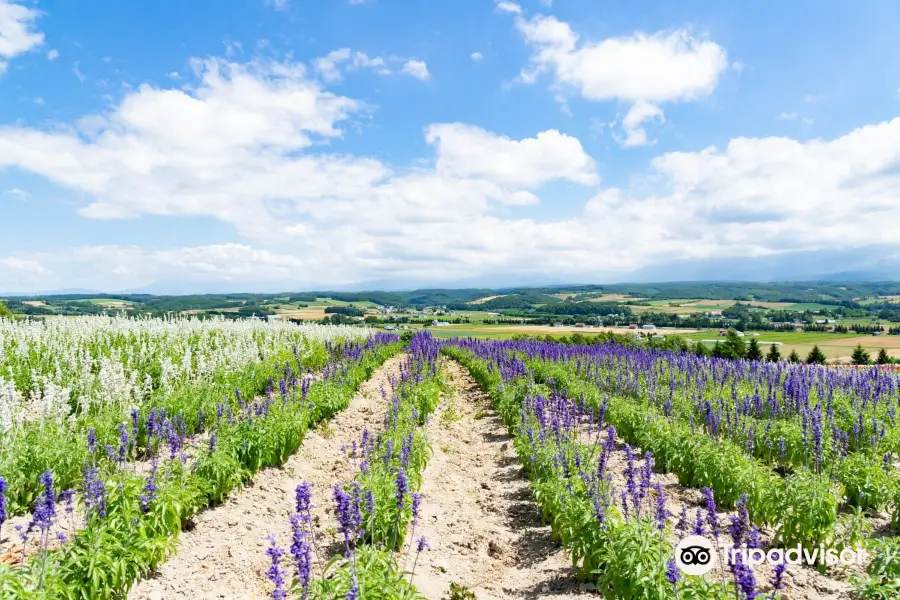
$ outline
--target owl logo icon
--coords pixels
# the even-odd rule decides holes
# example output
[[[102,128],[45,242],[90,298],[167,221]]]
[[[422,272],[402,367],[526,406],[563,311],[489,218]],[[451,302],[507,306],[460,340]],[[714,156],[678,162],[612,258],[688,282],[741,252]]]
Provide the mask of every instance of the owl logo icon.
[[[716,555],[712,544],[707,538],[697,535],[692,535],[681,540],[675,549],[675,558],[676,566],[684,573],[690,575],[702,575],[712,570],[716,561]]]

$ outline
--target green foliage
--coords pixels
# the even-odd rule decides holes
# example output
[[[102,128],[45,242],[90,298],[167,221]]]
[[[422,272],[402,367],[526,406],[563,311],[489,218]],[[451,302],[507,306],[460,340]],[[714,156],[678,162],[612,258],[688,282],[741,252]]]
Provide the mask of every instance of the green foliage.
[[[747,353],[747,349],[743,338],[739,336],[736,330],[730,329],[727,333],[725,341],[722,346],[723,358],[738,359],[746,358]]]
[[[772,343],[770,346],[769,350],[766,355],[766,360],[769,362],[778,362],[782,359],[780,351],[777,344]]]
[[[845,487],[848,504],[866,509],[875,509],[884,507],[891,498],[891,493],[895,484],[890,473],[885,470],[880,460],[872,458],[868,453],[856,452],[843,459],[838,468],[838,477]]]
[[[864,574],[855,573],[850,576],[854,587],[854,599],[859,600],[893,600],[900,597],[900,538],[882,538],[869,543],[867,549],[872,558]]]
[[[796,350],[792,350],[790,355],[789,356],[788,361],[792,363],[798,363],[800,362],[800,358]]]
[[[397,554],[386,550],[365,545],[357,549],[355,563],[344,563],[332,570],[327,578],[315,578],[311,581],[310,596],[317,600],[333,599],[346,597],[352,585],[354,572],[357,577],[359,597],[368,600],[423,600],[424,598],[410,583],[406,574],[398,563]]]
[[[747,346],[746,355],[746,359],[751,360],[757,361],[763,359],[763,355],[760,348],[759,344],[755,338],[752,338]]]
[[[13,319],[13,313],[8,307],[5,302],[0,301],[0,319]]]
[[[806,359],[806,364],[816,364],[820,365],[825,364],[826,358],[823,352],[819,349],[818,345],[814,345],[812,349],[808,355]]]
[[[852,363],[855,365],[866,365],[870,364],[871,358],[870,354],[859,344],[855,349],[852,354]]]
[[[884,348],[881,348],[879,352],[875,363],[881,365],[890,364],[893,362],[889,356]]]
[[[449,600],[477,600],[476,595],[466,586],[452,581],[449,587]]]

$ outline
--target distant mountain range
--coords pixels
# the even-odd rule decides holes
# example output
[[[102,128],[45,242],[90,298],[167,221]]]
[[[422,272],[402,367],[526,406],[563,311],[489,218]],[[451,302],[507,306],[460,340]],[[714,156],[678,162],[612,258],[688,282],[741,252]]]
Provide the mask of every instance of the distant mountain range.
[[[596,276],[536,275],[532,273],[514,272],[460,279],[388,278],[382,277],[341,285],[333,285],[326,282],[296,285],[285,282],[277,284],[250,284],[236,287],[234,282],[202,282],[187,280],[158,281],[131,290],[108,290],[104,293],[172,295],[245,293],[271,293],[287,291],[326,290],[345,292],[379,290],[390,292],[437,288],[444,289],[479,288],[499,290],[521,287],[569,287],[573,285],[592,284],[606,285],[632,283],[675,282],[781,282],[804,281],[837,282],[900,281],[900,252],[892,246],[869,246],[862,248],[786,253],[750,258],[722,258],[674,261],[652,265],[627,273],[612,274],[598,272]],[[103,293],[97,290],[81,289],[64,289],[29,293],[15,292],[0,293],[0,296],[37,296]]]

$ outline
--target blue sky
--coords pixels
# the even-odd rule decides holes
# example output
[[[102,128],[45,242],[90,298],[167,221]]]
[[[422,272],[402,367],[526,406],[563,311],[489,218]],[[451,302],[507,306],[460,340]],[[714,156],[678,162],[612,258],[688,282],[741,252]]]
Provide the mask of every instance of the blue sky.
[[[900,48],[893,41],[900,5],[891,1],[750,3],[535,0],[522,1],[255,0],[210,2],[0,1],[0,293],[81,288],[104,290],[284,290],[334,286],[580,282],[620,281],[644,272],[665,280],[669,264],[711,265],[691,272],[721,279],[751,260],[782,264],[772,277],[790,277],[790,255],[822,256],[822,273],[832,267],[864,270],[900,254],[900,198]]]

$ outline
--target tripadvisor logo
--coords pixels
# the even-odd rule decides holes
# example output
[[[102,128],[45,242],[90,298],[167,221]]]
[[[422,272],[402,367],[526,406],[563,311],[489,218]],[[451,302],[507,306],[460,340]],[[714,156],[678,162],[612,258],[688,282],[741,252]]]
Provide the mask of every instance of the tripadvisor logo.
[[[683,572],[689,575],[702,575],[712,570],[715,565],[716,557],[712,543],[706,538],[699,535],[691,535],[681,540],[675,549],[675,564]]]
[[[804,564],[814,566],[819,564],[832,565],[865,565],[868,561],[868,552],[857,543],[856,549],[845,548],[839,551],[833,548],[817,547],[810,550],[798,544],[795,548],[772,548],[767,551],[757,548],[751,549],[746,546],[736,547],[732,545],[724,546],[722,555],[729,565],[734,565],[739,561],[751,565],[786,563],[792,565]],[[677,567],[687,575],[704,575],[715,567],[718,552],[710,540],[700,535],[691,535],[681,540],[675,549],[674,559]]]

